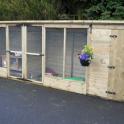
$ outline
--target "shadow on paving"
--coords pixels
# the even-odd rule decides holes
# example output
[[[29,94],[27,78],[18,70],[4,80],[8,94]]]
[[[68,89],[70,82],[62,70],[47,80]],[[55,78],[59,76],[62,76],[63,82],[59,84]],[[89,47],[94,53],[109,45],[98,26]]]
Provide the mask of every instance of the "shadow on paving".
[[[86,96],[68,92],[53,89],[27,83],[20,82],[13,80],[4,79],[0,78],[0,124],[124,124],[124,103],[120,103],[109,101],[104,100],[97,98]]]

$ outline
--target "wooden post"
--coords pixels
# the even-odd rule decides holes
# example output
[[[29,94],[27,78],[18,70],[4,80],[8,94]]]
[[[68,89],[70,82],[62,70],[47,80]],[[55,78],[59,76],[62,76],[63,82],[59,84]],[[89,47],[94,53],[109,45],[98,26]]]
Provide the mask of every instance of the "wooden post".
[[[24,26],[20,27],[22,28],[22,78],[25,78],[26,80],[27,76],[27,57],[26,53],[27,49],[27,26],[22,25]]]
[[[68,29],[64,28],[64,36],[63,49],[63,80],[65,77],[65,65],[66,53],[66,34],[67,30]]]
[[[86,95],[89,91],[89,68],[91,67],[86,67],[85,73],[85,77],[86,89]],[[91,44],[91,34],[92,34],[91,30],[92,30],[90,26],[87,30],[87,44]]]
[[[7,75],[9,78],[10,74],[10,56],[9,49],[10,51],[9,46],[9,28],[7,24],[6,29],[6,55],[7,69]]]
[[[44,83],[44,79],[46,66],[45,61],[46,55],[45,57],[46,51],[45,52],[46,46],[46,29],[43,25],[42,28],[42,56],[43,54],[42,59],[42,66],[41,64],[42,68],[42,83]]]
[[[72,35],[73,33],[72,46],[71,59],[71,77],[73,77],[74,69],[73,71],[74,63],[74,44],[75,40],[74,42],[75,38],[75,32],[73,30]]]

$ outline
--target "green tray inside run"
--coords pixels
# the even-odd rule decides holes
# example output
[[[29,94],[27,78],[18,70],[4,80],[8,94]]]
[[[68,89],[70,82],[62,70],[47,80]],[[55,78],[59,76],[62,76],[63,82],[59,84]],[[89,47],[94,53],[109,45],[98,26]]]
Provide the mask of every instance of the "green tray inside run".
[[[83,77],[79,78],[81,77],[66,77],[65,79],[69,80],[80,81],[85,81],[85,78]]]

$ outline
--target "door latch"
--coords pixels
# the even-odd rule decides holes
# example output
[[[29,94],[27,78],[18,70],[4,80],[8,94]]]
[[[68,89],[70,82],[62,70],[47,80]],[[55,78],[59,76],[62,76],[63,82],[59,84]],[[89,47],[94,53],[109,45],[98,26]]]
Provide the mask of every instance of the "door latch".
[[[14,54],[12,51],[8,50],[5,51],[10,54]]]
[[[10,53],[10,50],[6,50],[6,52]]]
[[[46,56],[43,54],[41,54],[41,56]]]
[[[39,56],[44,56],[44,54],[39,54]]]

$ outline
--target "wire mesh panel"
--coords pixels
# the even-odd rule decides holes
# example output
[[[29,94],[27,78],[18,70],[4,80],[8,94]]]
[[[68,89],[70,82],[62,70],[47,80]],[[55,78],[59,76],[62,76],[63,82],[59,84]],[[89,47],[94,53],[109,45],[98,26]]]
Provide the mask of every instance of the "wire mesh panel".
[[[21,36],[21,27],[16,27],[16,26],[14,27],[9,27],[9,40],[10,56],[10,74],[11,76],[22,77],[22,43],[21,39],[22,41]]]
[[[28,79],[32,79],[37,81],[41,81],[42,79],[42,57],[40,56],[41,57],[37,56],[29,55],[27,57],[28,62],[27,66],[28,70]]]
[[[21,27],[20,26],[16,26],[14,27],[10,27],[9,29],[9,33],[10,47],[9,45],[10,49],[10,50],[15,51],[22,51],[22,44],[21,39],[22,41],[21,36]]]
[[[0,67],[6,67],[6,39],[5,32],[5,28],[0,28]]]
[[[46,74],[50,74],[49,75],[61,77],[63,73],[63,43],[64,35],[64,31],[63,29],[51,28],[52,29],[48,28],[46,30]]]
[[[67,29],[67,35],[66,48],[66,52],[65,67],[65,77],[66,79],[79,80],[86,80],[84,79],[85,77],[85,67],[82,67],[80,64],[79,57],[78,59],[78,54],[80,54],[83,47],[83,46],[87,44],[87,30],[85,29]]]
[[[42,81],[42,55],[41,57],[42,53],[42,27],[35,27],[29,26],[27,29],[27,73],[28,79],[39,81]]]
[[[27,37],[27,52],[36,53],[42,53],[42,27],[36,27],[30,26],[26,29],[28,30]]]

